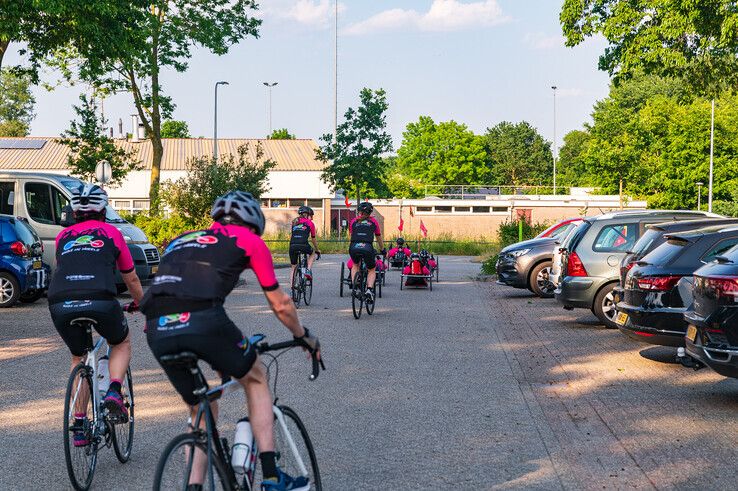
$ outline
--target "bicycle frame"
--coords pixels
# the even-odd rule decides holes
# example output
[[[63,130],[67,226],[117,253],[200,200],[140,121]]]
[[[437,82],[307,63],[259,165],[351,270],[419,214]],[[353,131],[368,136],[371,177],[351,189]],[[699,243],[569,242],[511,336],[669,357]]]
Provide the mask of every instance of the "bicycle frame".
[[[92,327],[95,323],[94,319],[82,318],[74,322],[84,323],[87,330],[88,342],[88,346],[92,346],[87,352],[84,363],[92,378],[92,394],[88,395],[92,398],[93,404],[93,412],[95,419],[95,436],[97,436],[101,421],[100,414],[100,404],[99,385],[98,378],[96,374],[98,359],[97,355],[105,345],[107,348],[106,352],[109,356],[110,349],[105,339],[101,335],[93,347],[92,344]],[[75,396],[70,407],[70,411],[74,412],[80,391],[84,381],[80,378],[75,392]],[[66,417],[71,418],[74,414],[70,414]]]

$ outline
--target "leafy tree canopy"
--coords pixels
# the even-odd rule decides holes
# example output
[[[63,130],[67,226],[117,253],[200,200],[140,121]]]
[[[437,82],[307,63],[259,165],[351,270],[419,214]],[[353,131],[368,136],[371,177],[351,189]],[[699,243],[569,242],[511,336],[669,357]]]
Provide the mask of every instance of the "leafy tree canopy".
[[[563,31],[568,46],[574,46],[595,35],[603,35],[609,44],[600,58],[599,67],[612,75],[619,82],[642,72],[681,79],[699,94],[716,96],[724,88],[738,88],[738,11],[733,0],[652,0],[644,1],[622,0],[564,0],[560,16]]]
[[[464,125],[453,121],[436,123],[429,116],[421,116],[417,122],[408,124],[403,135],[403,141],[397,155],[397,169],[409,179],[430,184],[480,184],[489,181],[490,172],[485,160],[486,155],[483,138],[476,135]],[[409,188],[404,192],[413,194]]]
[[[322,179],[335,189],[343,188],[348,191],[355,192],[357,201],[361,199],[363,189],[382,189],[384,169],[382,155],[392,150],[392,140],[386,129],[386,112],[388,108],[385,90],[373,90],[365,87],[360,93],[360,105],[358,109],[350,108],[344,113],[344,121],[337,127],[337,135],[326,134],[321,137],[321,145],[317,152],[318,159],[329,163],[322,174]]]
[[[161,132],[161,138],[191,138],[187,122],[183,121],[173,120],[167,120],[162,123]]]
[[[288,128],[282,128],[280,129],[274,129],[271,134],[266,138],[276,140],[291,140],[295,139],[295,135],[289,133]]]
[[[162,198],[177,214],[185,218],[191,223],[199,223],[208,215],[216,198],[232,190],[240,190],[248,192],[258,197],[268,190],[267,182],[269,172],[277,163],[264,157],[264,153],[260,143],[256,148],[253,157],[249,149],[249,144],[239,146],[237,156],[231,154],[221,155],[217,160],[211,157],[192,158],[188,163],[187,175],[173,182],[168,180],[162,187]]]
[[[0,71],[0,136],[19,137],[28,135],[30,124],[35,115],[33,111],[35,100],[30,90],[30,82],[29,77],[8,70]]]
[[[493,182],[500,184],[525,185],[547,185],[552,182],[553,166],[553,156],[551,150],[551,144],[544,139],[533,126],[524,121],[519,123],[502,122],[492,128],[488,128],[485,137],[485,141]]]
[[[134,156],[115,144],[114,140],[104,135],[107,121],[97,115],[94,102],[84,94],[80,96],[81,105],[72,107],[80,121],[71,121],[69,130],[64,133],[59,141],[71,150],[67,163],[74,175],[85,181],[94,181],[96,166],[101,160],[106,160],[110,163],[112,171],[112,179],[108,184],[112,186],[119,185],[125,178],[128,173],[141,168],[140,162],[135,160]]]

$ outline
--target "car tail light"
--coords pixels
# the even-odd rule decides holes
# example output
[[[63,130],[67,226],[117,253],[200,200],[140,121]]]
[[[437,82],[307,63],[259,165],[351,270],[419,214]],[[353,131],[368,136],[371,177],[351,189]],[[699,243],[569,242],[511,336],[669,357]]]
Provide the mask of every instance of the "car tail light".
[[[738,277],[714,276],[716,277],[710,277],[704,278],[704,286],[708,291],[712,291],[717,299],[727,299],[734,302],[738,300]]]
[[[567,265],[567,276],[583,277],[588,275],[586,270],[582,262],[578,256],[576,252],[571,252],[568,258]]]
[[[24,243],[20,242],[21,241],[16,241],[9,246],[14,255],[24,256],[28,254],[28,250]]]
[[[667,291],[672,289],[682,277],[671,275],[669,276],[650,276],[639,278],[637,280],[637,284],[640,289],[650,291]]]
[[[625,270],[626,272],[631,270],[636,264],[636,261],[629,261],[625,266]]]

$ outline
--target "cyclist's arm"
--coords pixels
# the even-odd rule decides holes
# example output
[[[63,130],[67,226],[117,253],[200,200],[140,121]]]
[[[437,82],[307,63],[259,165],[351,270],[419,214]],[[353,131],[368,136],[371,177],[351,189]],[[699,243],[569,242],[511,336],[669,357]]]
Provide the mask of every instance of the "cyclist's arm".
[[[276,316],[292,333],[296,337],[301,337],[305,335],[305,331],[300,323],[294,303],[289,295],[280,288],[275,289],[277,290],[264,291],[265,295],[272,310]]]
[[[143,296],[143,291],[141,283],[135,271],[136,270],[121,274],[122,278],[128,289],[133,299],[136,304],[140,304],[141,300]]]
[[[115,245],[119,252],[116,260],[116,264],[121,274],[122,278],[128,289],[135,303],[139,304],[143,296],[143,290],[139,279],[135,271],[135,265],[129,249],[120,231],[113,228],[111,234]]]
[[[313,223],[311,219],[309,226],[310,228],[310,238],[313,245],[314,250],[319,253],[319,250],[316,238],[316,231],[314,223]]]

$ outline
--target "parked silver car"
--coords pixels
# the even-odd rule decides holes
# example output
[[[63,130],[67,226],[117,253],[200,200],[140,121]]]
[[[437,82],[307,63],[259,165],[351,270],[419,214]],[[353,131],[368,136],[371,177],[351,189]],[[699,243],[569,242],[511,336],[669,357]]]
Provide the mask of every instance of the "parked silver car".
[[[661,222],[693,219],[713,215],[705,212],[664,210],[642,210],[610,213],[587,219],[580,225],[566,241],[559,267],[562,275],[555,291],[555,297],[566,309],[583,308],[590,309],[607,328],[616,328],[615,320],[616,312],[613,301],[612,290],[619,282],[619,265],[621,260],[643,233],[647,225]]]

